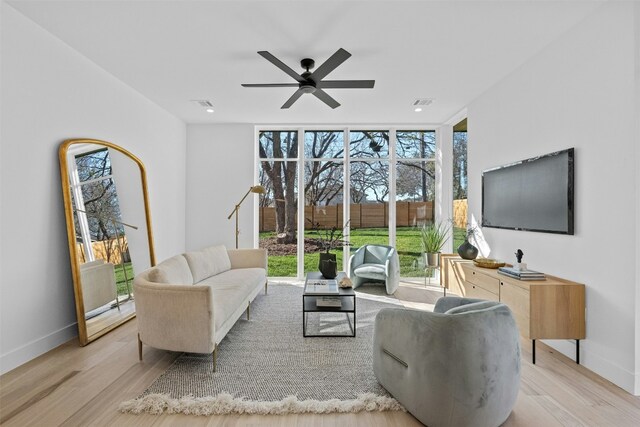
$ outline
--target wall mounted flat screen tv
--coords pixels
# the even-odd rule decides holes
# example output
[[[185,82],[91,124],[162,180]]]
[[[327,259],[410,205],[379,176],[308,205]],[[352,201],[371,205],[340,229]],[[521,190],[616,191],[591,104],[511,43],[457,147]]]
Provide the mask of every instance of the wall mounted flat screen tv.
[[[574,235],[574,148],[563,150],[484,171],[482,175],[482,227],[488,227],[532,231]]]

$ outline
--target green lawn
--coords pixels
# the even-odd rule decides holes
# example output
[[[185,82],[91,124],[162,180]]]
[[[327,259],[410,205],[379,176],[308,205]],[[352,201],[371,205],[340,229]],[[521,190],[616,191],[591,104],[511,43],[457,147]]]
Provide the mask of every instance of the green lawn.
[[[128,295],[124,272],[121,264],[115,264],[114,267],[116,279],[117,289],[117,295]],[[131,291],[133,291],[133,282],[134,274],[131,263],[124,263],[124,268],[126,271],[130,284]]]
[[[422,277],[425,273],[421,261],[422,253],[420,241],[420,228],[408,227],[401,227],[396,230],[396,247],[399,255],[402,277]],[[361,246],[365,244],[388,244],[388,229],[384,228],[351,229],[351,243],[350,251],[354,252]],[[279,256],[269,255],[269,276],[276,277],[296,277],[296,255],[285,255]],[[319,253],[306,253],[304,262],[305,272],[312,271],[317,271]],[[461,228],[454,228],[454,250],[463,243],[465,230]],[[332,251],[337,257],[339,271],[343,268],[343,250]],[[272,237],[275,233],[269,232],[261,232],[260,238]],[[305,232],[307,238],[316,236],[317,232],[309,230]]]

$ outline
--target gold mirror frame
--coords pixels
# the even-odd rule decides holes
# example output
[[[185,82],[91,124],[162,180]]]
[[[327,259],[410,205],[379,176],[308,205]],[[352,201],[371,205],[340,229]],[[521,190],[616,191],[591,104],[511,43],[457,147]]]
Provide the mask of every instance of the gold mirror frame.
[[[139,166],[146,223],[150,263],[150,267],[156,264],[147,185],[147,180],[145,166],[139,158],[127,150],[111,142],[94,139],[70,139],[65,141],[60,145],[59,152],[60,172],[68,240],[72,276],[74,287],[79,343],[83,346],[104,335],[124,323],[135,317],[135,311],[123,318],[89,336],[88,337],[84,306],[83,293],[80,276],[80,269],[74,220],[74,211],[71,193],[71,189],[67,159],[67,152],[72,145],[91,144],[110,148],[123,154],[135,162]]]

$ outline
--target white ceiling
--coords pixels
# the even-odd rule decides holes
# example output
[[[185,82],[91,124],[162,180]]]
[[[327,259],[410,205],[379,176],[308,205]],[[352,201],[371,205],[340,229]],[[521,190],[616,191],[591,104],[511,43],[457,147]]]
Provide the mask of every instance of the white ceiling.
[[[106,70],[162,107],[189,123],[442,123],[598,7],[599,1],[447,1],[235,1],[8,1],[12,6]],[[251,89],[240,87],[240,83],[289,83],[293,80],[257,54],[258,50],[268,50],[295,70],[302,72],[298,62],[305,57],[315,58],[317,67],[341,46],[353,55],[326,79],[376,79],[374,90],[326,90],[343,105],[333,111],[311,95],[305,95],[289,110],[279,109],[296,88]],[[418,97],[434,98],[435,102],[421,113],[414,113],[412,103]],[[213,102],[216,112],[211,115],[188,101],[207,98]]]

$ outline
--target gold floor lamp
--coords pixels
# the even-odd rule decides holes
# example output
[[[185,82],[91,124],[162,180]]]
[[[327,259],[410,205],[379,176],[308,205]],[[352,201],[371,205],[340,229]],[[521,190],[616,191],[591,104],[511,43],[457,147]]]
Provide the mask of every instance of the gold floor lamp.
[[[266,192],[265,188],[260,185],[256,185],[251,187],[238,203],[235,206],[231,213],[228,217],[230,220],[235,213],[235,241],[236,249],[238,249],[239,224],[238,223],[238,214],[240,206],[242,203],[250,193],[261,194],[265,194]]]

